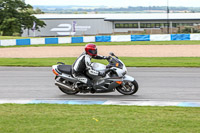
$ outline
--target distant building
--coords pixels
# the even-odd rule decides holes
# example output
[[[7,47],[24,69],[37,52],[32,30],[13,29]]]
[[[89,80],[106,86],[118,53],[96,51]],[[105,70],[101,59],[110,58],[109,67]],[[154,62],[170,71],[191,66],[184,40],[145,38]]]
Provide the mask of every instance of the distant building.
[[[69,36],[73,35],[77,36],[82,35],[80,36],[87,35],[96,35],[119,34],[158,34],[167,33],[168,26],[170,33],[177,33],[179,29],[188,26],[198,26],[200,23],[200,13],[170,13],[168,17],[166,13],[141,13],[139,14],[47,14],[35,15],[38,19],[42,20],[46,23],[46,27],[39,30],[41,31],[35,31],[35,33],[31,30],[24,30],[22,36]]]

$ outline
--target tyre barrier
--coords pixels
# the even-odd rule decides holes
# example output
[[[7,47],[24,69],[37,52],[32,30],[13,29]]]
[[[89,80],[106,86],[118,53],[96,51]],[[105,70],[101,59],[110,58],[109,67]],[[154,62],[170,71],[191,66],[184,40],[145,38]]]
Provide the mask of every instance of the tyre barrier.
[[[16,39],[4,40],[0,40],[0,46],[6,46],[23,45],[28,45],[47,44],[56,44],[75,43],[79,43],[98,42],[119,42],[138,41],[168,41],[187,40],[200,40],[200,34],[157,34],[155,35],[120,35],[102,36],[93,36],[75,37],[66,37],[48,38],[39,38],[21,39]]]

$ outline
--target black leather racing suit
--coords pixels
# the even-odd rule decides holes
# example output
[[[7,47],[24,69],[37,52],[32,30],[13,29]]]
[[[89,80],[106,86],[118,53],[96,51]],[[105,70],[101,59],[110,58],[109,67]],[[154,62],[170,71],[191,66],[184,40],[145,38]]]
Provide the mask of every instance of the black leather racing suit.
[[[102,56],[98,55],[93,57],[87,54],[85,53],[87,52],[85,52],[81,54],[76,60],[72,66],[72,75],[80,81],[90,86],[91,85],[91,81],[83,74],[87,71],[90,75],[98,76],[100,73],[99,71],[93,70],[91,64],[91,60],[92,58],[97,59],[107,59],[107,57],[106,56]]]

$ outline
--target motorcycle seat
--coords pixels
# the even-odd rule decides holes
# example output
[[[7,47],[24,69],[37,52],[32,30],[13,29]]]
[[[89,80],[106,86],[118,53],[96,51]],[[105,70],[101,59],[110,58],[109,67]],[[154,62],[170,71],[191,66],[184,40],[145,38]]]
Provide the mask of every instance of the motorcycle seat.
[[[59,65],[58,68],[59,71],[63,73],[70,74],[71,76],[72,70],[72,66],[70,65]]]

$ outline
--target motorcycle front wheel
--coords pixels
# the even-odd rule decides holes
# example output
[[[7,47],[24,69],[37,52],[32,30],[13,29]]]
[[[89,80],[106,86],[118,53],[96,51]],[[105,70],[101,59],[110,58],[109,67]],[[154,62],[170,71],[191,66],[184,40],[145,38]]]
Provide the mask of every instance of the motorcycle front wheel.
[[[135,94],[138,90],[139,87],[137,82],[135,79],[134,81],[130,82],[132,81],[128,82],[125,83],[125,84],[118,87],[115,89],[120,93],[126,95],[131,95]]]

